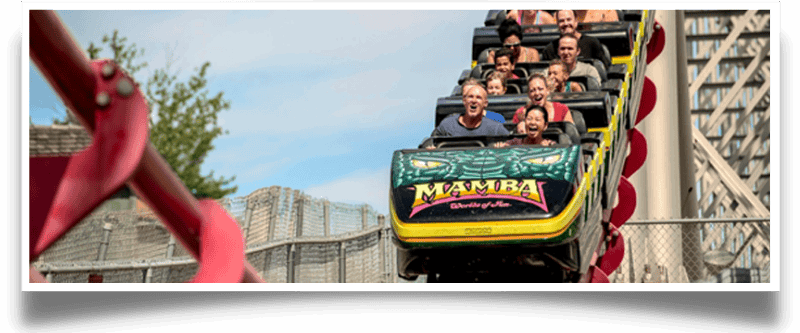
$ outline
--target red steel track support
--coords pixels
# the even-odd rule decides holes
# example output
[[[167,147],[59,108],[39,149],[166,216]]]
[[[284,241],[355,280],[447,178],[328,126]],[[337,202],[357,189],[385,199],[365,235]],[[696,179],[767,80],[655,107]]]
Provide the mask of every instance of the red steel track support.
[[[647,155],[647,142],[643,134],[637,128],[632,128],[628,133],[630,148],[630,153],[627,157],[618,189],[619,204],[612,211],[606,235],[606,250],[601,259],[590,268],[590,282],[609,282],[608,275],[618,268],[623,259],[625,250],[624,239],[619,229],[632,215],[636,206],[636,190],[628,180],[643,164]],[[645,77],[635,125],[639,124],[654,108],[657,100],[657,90],[655,85],[649,77]],[[653,21],[653,30],[647,45],[647,54],[646,63],[650,63],[661,54],[665,45],[665,31],[658,21]]]
[[[34,261],[39,255],[94,209],[126,184],[150,206],[191,255],[197,259],[200,267],[192,282],[263,282],[244,256],[244,242],[236,221],[214,200],[197,200],[187,189],[147,139],[148,108],[143,95],[130,77],[109,60],[89,61],[71,37],[56,14],[51,11],[30,11],[31,58],[68,108],[72,110],[92,137],[92,143],[87,149],[70,157],[54,157],[30,158],[30,262]],[[31,281],[42,281],[41,275],[31,268]]]
[[[628,134],[630,149],[630,153],[627,157],[622,174],[624,177],[629,178],[637,171],[641,168],[645,161],[647,156],[647,142],[643,134],[637,128],[628,129]]]
[[[650,78],[645,76],[642,89],[640,103],[637,114],[637,118],[634,125],[638,125],[654,108],[656,103],[657,97],[657,90],[655,85]]]
[[[598,266],[606,275],[610,275],[621,263],[624,257],[625,249],[624,238],[617,228],[613,224],[609,224],[609,231],[606,240],[608,244],[606,251],[603,255],[600,265]]]
[[[632,184],[628,181],[626,177],[622,176],[620,178],[618,189],[618,203],[612,211],[610,220],[610,224],[618,228],[622,226],[632,215],[636,207],[636,191]]]
[[[664,49],[666,41],[665,36],[665,32],[663,28],[658,21],[654,21],[653,26],[653,32],[647,45],[647,64],[651,63],[654,59],[658,57]]]

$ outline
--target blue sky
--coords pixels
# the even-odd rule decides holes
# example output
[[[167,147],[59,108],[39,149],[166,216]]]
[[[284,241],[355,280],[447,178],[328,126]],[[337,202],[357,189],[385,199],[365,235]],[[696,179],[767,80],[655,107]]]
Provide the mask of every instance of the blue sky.
[[[389,167],[393,150],[415,147],[432,130],[436,98],[449,94],[462,70],[469,68],[472,30],[483,23],[487,10],[457,11],[351,11],[58,11],[78,43],[84,47],[116,29],[124,36],[146,50],[145,59],[151,65],[137,75],[140,82],[153,70],[165,66],[169,53],[173,55],[173,68],[186,76],[206,60],[212,63],[209,78],[211,92],[224,91],[233,108],[220,114],[221,125],[231,133],[215,140],[216,148],[204,162],[203,173],[214,170],[216,175],[235,176],[239,191],[231,196],[244,196],[260,188],[276,185],[302,190],[315,197],[326,197],[332,201],[369,204],[383,214],[388,213]],[[32,66],[30,70],[30,116],[36,124],[50,124],[53,117],[63,116],[64,107]]]
[[[483,23],[486,10],[458,11],[328,11],[322,10],[245,11],[57,11],[83,49],[118,28],[121,35],[145,50],[144,60],[150,65],[135,75],[143,83],[151,71],[164,67],[171,52],[172,68],[185,78],[206,60],[211,62],[208,78],[210,93],[223,91],[232,108],[220,114],[220,124],[231,133],[218,138],[203,167],[203,174],[214,169],[215,175],[236,176],[237,193],[231,196],[244,196],[260,188],[276,185],[300,189],[315,197],[326,197],[332,201],[369,204],[382,213],[388,213],[389,166],[393,150],[414,147],[432,131],[436,98],[450,94],[462,70],[469,68],[473,29]],[[64,106],[31,63],[30,76],[30,116],[35,124],[50,124],[53,117],[64,117]]]

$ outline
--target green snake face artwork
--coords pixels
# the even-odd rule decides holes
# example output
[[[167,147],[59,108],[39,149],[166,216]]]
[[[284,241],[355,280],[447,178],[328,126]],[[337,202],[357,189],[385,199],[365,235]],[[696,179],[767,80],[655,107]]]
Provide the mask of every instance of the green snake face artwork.
[[[496,217],[503,215],[509,218],[518,217],[522,214],[549,214],[564,207],[564,201],[570,195],[580,153],[580,146],[575,145],[567,147],[514,147],[495,149],[476,149],[431,151],[395,152],[392,167],[393,204],[398,214],[411,221],[438,221],[444,216],[465,220],[478,219],[484,214],[490,214]]]
[[[560,180],[571,182],[573,179],[580,146],[575,145],[567,147],[515,147],[500,149],[453,150],[443,151],[425,151],[406,153],[399,151],[395,152],[392,165],[392,184],[393,188],[415,184],[437,181],[500,178],[531,178]]]

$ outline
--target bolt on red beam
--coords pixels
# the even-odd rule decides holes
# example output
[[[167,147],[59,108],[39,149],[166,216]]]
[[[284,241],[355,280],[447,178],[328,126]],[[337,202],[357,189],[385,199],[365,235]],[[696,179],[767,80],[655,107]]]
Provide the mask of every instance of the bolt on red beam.
[[[200,239],[207,240],[221,230],[233,230],[222,228],[210,228],[210,223],[236,223],[228,214],[212,214],[215,219],[204,219],[198,202],[148,141],[146,135],[132,135],[143,126],[146,133],[147,104],[135,102],[144,100],[141,92],[131,84],[128,78],[112,74],[106,76],[106,67],[92,69],[92,66],[103,66],[102,62],[92,65],[73,40],[56,14],[51,11],[31,11],[31,56],[45,77],[67,106],[71,107],[83,125],[93,136],[93,144],[71,161],[74,166],[60,182],[54,205],[53,210],[44,224],[31,223],[37,227],[42,227],[43,238],[31,244],[31,261],[39,254],[90,212],[85,206],[97,207],[96,201],[105,199],[121,186],[120,177],[149,205],[190,253],[203,265],[200,257],[215,259],[207,263],[214,267],[232,267],[218,257],[201,252]],[[239,252],[232,255],[240,257],[242,270],[233,274],[219,274],[228,278],[222,282],[264,282],[246,260],[243,251],[243,243],[233,247]],[[85,190],[96,185],[100,193],[92,196],[88,203],[72,202],[78,208],[69,206],[70,201],[65,199],[71,187]],[[133,102],[116,102],[120,96],[109,96],[108,91],[98,91],[98,75],[110,81],[112,76],[117,76],[117,93],[130,98]],[[133,124],[118,121],[130,112],[141,115],[144,111],[144,121]],[[128,168],[106,167],[110,157],[112,164],[135,165],[133,169]],[[95,114],[99,106],[110,109],[98,119]],[[205,282],[215,280],[206,273],[201,280]],[[143,152],[129,156],[145,143]],[[95,130],[102,125],[104,129],[95,136]],[[100,88],[108,88],[109,84],[103,83]],[[80,180],[89,181],[91,184],[81,184]],[[97,171],[86,171],[94,166]],[[228,238],[235,242],[244,240]],[[61,216],[66,211],[68,218]],[[235,231],[241,236],[238,226]],[[228,250],[223,247],[219,251]]]
[[[31,227],[37,226],[41,229],[31,232],[33,246],[30,258],[34,259],[98,206],[121,188],[137,169],[147,142],[147,106],[143,94],[134,90],[129,78],[120,71],[115,71],[111,62],[107,60],[91,62],[90,67],[96,79],[96,95],[105,97],[98,100],[102,106],[95,113],[95,129],[90,146],[67,159],[65,168],[58,178],[51,177],[44,181],[37,179],[31,180],[31,187],[56,188],[55,196],[51,196],[51,204],[49,208],[44,208],[43,197],[38,196],[32,197],[32,211],[47,209],[44,221],[38,220],[42,216],[31,214]],[[52,170],[43,169],[34,157],[31,161],[31,176],[37,178],[42,177]],[[54,161],[58,158],[44,158],[46,162]],[[105,68],[110,68],[108,75],[104,73]],[[34,194],[42,194],[37,190]]]
[[[665,36],[665,32],[662,25],[657,21],[653,21],[653,32],[647,44],[647,56],[646,63],[649,64],[656,58],[661,54],[665,46],[666,39]]]
[[[623,259],[625,251],[625,244],[623,234],[612,224],[610,224],[607,236],[606,245],[606,251],[603,256],[601,262],[598,266],[607,276],[612,274],[620,265]]]

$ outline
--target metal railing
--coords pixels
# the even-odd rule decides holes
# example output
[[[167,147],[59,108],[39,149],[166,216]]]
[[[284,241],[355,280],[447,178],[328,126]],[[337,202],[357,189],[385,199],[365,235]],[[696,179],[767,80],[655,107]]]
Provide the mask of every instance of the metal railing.
[[[275,186],[256,191],[247,197],[228,199],[223,203],[239,222],[247,242],[246,256],[249,262],[266,282],[326,283],[347,282],[367,283],[398,282],[396,268],[396,251],[390,240],[390,231],[384,217],[367,206],[341,204],[308,197],[301,192]],[[626,254],[621,265],[609,278],[613,283],[669,283],[770,282],[770,218],[699,218],[654,221],[629,221],[620,228],[626,243]],[[197,272],[197,263],[149,212],[124,210],[95,212],[39,258],[34,266],[52,282],[116,282],[139,283],[185,282]]]
[[[220,201],[238,221],[246,241],[246,256],[248,261],[267,282],[394,282],[394,249],[388,239],[389,232],[383,215],[379,215],[370,206],[333,203],[326,200],[312,198],[299,191],[275,186],[258,190],[245,197],[226,199]],[[189,281],[197,271],[197,263],[168,232],[152,213],[140,207],[140,209],[116,211],[97,210],[44,253],[34,265],[51,282],[125,282],[129,283],[180,282]]]

